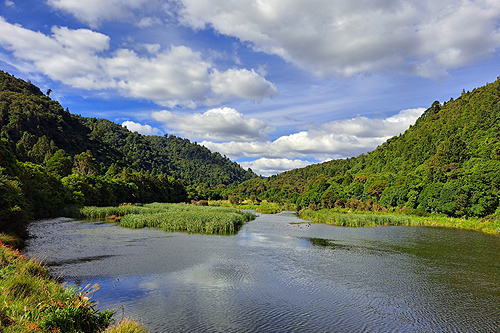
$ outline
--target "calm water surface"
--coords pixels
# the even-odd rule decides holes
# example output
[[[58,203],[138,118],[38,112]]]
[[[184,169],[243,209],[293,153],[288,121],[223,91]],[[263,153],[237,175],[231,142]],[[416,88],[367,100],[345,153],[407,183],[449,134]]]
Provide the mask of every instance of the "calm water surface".
[[[99,308],[117,309],[116,316],[119,320],[123,315],[139,319],[154,332],[500,332],[500,237],[473,232],[440,228],[409,227],[345,228],[304,222],[289,211],[275,215],[263,215],[245,225],[236,236],[220,236],[173,233],[152,229],[125,229],[112,223],[80,221],[66,219],[44,220],[32,224],[29,231],[36,237],[29,241],[26,251],[29,256],[37,257],[49,265],[52,273],[82,287],[98,282],[101,286],[92,299],[100,302]]]

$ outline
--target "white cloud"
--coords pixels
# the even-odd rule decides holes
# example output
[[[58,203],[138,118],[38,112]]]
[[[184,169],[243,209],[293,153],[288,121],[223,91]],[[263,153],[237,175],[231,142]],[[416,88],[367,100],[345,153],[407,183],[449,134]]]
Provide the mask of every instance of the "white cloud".
[[[15,7],[15,3],[14,2],[9,0],[5,0],[4,5],[5,3],[5,6],[11,7]]]
[[[342,133],[346,135],[352,135],[361,138],[382,137],[397,135],[405,131],[409,126],[413,124],[418,117],[426,110],[422,108],[418,108],[416,109],[406,109],[391,117],[379,120],[370,119],[365,117],[359,117],[346,120],[333,121],[321,125],[321,129],[327,132],[334,133]]]
[[[158,0],[87,0],[83,1],[79,0],[47,0],[47,4],[53,8],[66,12],[74,16],[79,20],[88,24],[89,26],[94,28],[100,25],[101,21],[119,19],[120,20],[125,18],[134,16],[134,11],[141,10],[158,5]]]
[[[136,25],[141,28],[144,28],[153,26],[158,25],[162,25],[163,23],[161,19],[157,17],[144,17],[140,19],[140,20]]]
[[[436,77],[445,74],[447,70],[470,64],[479,58],[491,55],[500,47],[500,31],[498,27],[500,16],[500,2],[496,0],[425,0],[417,1],[395,0],[281,0],[238,1],[216,0],[182,0],[181,22],[197,30],[210,26],[220,33],[236,37],[251,44],[255,50],[277,55],[321,77],[340,74],[346,76],[393,70],[415,73],[424,77]]]
[[[17,25],[9,24],[0,16],[0,45],[11,51],[18,58],[31,62],[38,71],[54,79],[74,87],[91,90],[100,89],[115,89],[125,96],[150,100],[160,105],[170,107],[181,106],[194,107],[199,104],[212,105],[233,99],[246,98],[257,100],[276,94],[276,87],[255,72],[244,69],[220,72],[213,68],[212,64],[202,58],[201,54],[183,46],[173,46],[162,52],[157,44],[140,44],[150,52],[148,57],[140,56],[133,50],[121,48],[113,52],[111,56],[107,55],[111,38],[103,34],[86,29],[73,30],[63,27],[53,27],[51,36],[29,30]],[[221,91],[222,87],[234,87],[227,92]]]
[[[204,113],[187,114],[177,114],[167,111],[152,112],[152,117],[156,120],[165,123],[165,127],[174,130],[183,136],[193,138],[199,138],[211,140],[234,141],[246,141],[265,140],[270,138],[265,134],[274,131],[274,128],[265,122],[255,118],[245,118],[244,115],[233,109],[227,108],[218,108],[209,110]]]
[[[154,135],[161,134],[160,130],[149,125],[143,125],[139,123],[136,123],[132,121],[126,121],[122,123],[122,126],[126,127],[128,129],[133,132],[137,132],[144,135]]]
[[[268,177],[269,176],[283,172],[289,170],[298,168],[302,168],[317,162],[304,161],[297,159],[293,160],[284,158],[269,159],[271,158],[261,158],[256,160],[248,162],[241,162],[239,163],[244,169],[251,168],[256,174]]]
[[[274,97],[277,93],[277,88],[271,83],[267,81],[261,76],[254,71],[230,69],[224,72],[220,72],[216,70],[210,75],[210,79],[213,91],[218,95],[226,98],[235,96],[240,98],[256,100],[260,100],[266,97]]]
[[[396,115],[385,119],[368,119],[364,117],[359,117],[347,120],[334,121],[323,125],[318,128],[291,134],[287,136],[283,136],[273,141],[261,142],[226,142],[218,143],[207,141],[200,142],[213,151],[217,151],[228,156],[233,159],[237,159],[241,157],[263,157],[271,159],[284,158],[291,159],[295,158],[312,159],[319,161],[349,157],[358,155],[374,149],[391,137],[400,134],[416,121],[416,120],[425,110],[424,108],[403,110]]]

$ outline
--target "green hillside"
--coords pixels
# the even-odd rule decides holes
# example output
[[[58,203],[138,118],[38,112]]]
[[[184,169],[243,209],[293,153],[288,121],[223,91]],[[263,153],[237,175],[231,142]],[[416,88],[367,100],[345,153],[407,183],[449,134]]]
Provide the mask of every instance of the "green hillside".
[[[22,225],[30,219],[60,214],[61,209],[69,205],[113,205],[124,202],[150,202],[154,201],[177,202],[201,198],[197,188],[221,188],[234,182],[240,182],[257,177],[251,170],[245,170],[236,163],[195,143],[172,135],[158,136],[143,136],[105,119],[87,118],[72,114],[58,103],[42,93],[36,86],[0,71],[0,231],[22,229]]]
[[[495,213],[499,205],[500,184],[500,80],[469,92],[463,92],[461,96],[443,103],[436,102],[404,133],[390,139],[373,151],[353,158],[332,161],[286,172],[265,180],[254,179],[233,187],[231,195],[244,199],[252,197],[277,201],[296,203],[299,209],[304,208],[316,209],[337,207],[361,210],[384,211],[405,211],[419,214],[440,213],[452,216],[475,216],[482,217]]]

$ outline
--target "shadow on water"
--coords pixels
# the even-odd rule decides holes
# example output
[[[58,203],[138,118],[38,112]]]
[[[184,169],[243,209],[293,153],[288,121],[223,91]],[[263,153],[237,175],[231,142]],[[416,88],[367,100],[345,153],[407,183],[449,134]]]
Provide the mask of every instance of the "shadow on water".
[[[43,264],[46,266],[49,267],[69,265],[83,263],[88,263],[99,260],[115,257],[115,255],[99,255],[97,256],[85,257],[60,261],[49,261]]]

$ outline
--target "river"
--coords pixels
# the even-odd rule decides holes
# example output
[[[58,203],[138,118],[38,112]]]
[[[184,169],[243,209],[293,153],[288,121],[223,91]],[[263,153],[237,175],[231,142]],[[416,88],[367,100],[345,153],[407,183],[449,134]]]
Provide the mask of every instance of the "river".
[[[48,266],[53,274],[81,287],[96,283],[101,286],[91,299],[99,302],[99,309],[115,309],[117,320],[124,316],[139,319],[153,332],[500,332],[500,237],[470,231],[427,227],[399,227],[347,228],[311,223],[298,219],[292,211],[273,215],[262,215],[245,225],[236,236],[224,236],[172,233],[154,229],[128,229],[100,221],[81,221],[63,218],[38,221],[30,225],[30,233],[35,237],[28,241],[25,251],[28,256],[40,259]]]

